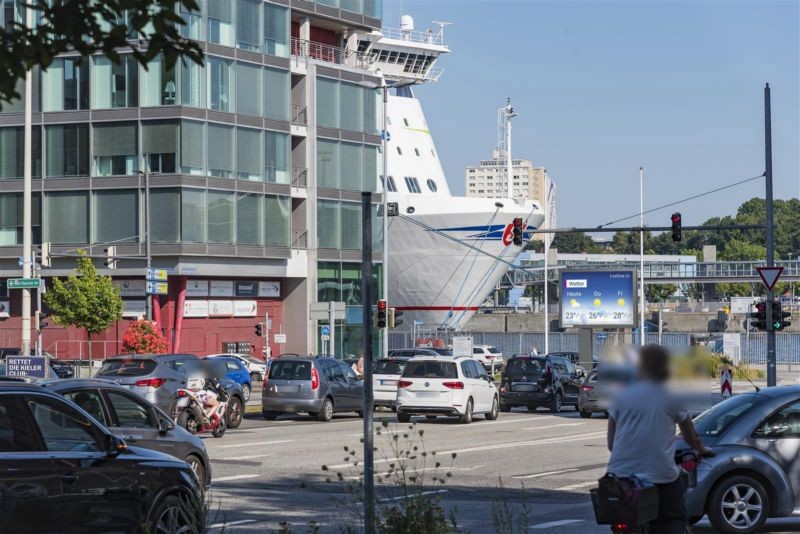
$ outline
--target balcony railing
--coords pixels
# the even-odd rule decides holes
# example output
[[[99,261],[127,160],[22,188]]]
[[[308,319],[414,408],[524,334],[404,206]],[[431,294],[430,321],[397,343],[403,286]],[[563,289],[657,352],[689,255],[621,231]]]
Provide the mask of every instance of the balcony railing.
[[[306,250],[308,247],[308,231],[305,229],[293,229],[292,249],[297,250]]]
[[[304,188],[307,187],[307,180],[308,172],[306,168],[293,168],[292,187],[300,187]]]
[[[324,62],[352,66],[360,68],[366,68],[375,61],[375,58],[368,54],[358,52],[339,47],[313,41],[309,41],[296,37],[291,37],[291,55],[306,59],[312,59]]]
[[[307,126],[307,106],[292,105],[292,115],[291,124],[298,126]]]
[[[444,34],[441,30],[435,33],[430,29],[424,32],[420,31],[409,31],[396,28],[382,28],[381,33],[387,38],[423,44],[443,45]]]

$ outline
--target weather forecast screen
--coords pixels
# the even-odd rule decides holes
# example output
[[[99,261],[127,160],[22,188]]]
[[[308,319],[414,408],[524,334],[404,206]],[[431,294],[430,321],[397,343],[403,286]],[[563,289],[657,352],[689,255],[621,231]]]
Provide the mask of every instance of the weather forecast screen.
[[[632,327],[635,323],[635,271],[563,271],[561,279],[561,310],[560,319],[562,327],[582,326],[597,327]]]

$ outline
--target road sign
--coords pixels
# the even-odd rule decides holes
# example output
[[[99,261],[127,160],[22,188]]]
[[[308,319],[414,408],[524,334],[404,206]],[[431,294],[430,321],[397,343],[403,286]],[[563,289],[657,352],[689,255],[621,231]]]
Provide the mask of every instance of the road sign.
[[[783,270],[783,267],[757,267],[758,273],[767,289],[771,291],[776,284]]]
[[[38,289],[41,283],[41,279],[37,278],[28,278],[26,279],[23,278],[19,279],[7,279],[7,289]]]
[[[25,377],[46,378],[47,357],[42,356],[38,357],[34,356],[12,356],[10,355],[6,357],[6,376],[23,378]]]
[[[283,333],[278,333],[274,334],[274,342],[278,344],[283,344],[287,342],[287,335]]]
[[[146,281],[146,294],[162,295],[166,295],[168,292],[168,283],[164,282]]]
[[[453,349],[452,347],[453,356],[458,356],[473,357],[473,340],[471,336],[454,336],[452,342],[453,340]]]
[[[328,341],[330,340],[330,336],[328,335],[322,335],[321,338],[322,341]]]
[[[163,269],[146,268],[146,280],[151,281],[166,282],[168,278],[168,270]]]
[[[596,339],[601,340],[605,340],[608,338],[608,334],[603,332],[601,332],[596,334]]]
[[[314,302],[310,304],[310,320],[329,320],[329,313],[331,309],[331,304],[333,304],[333,320],[342,320],[346,318],[346,304],[343,302]]]
[[[382,130],[380,136],[381,134],[381,139],[385,140],[388,143],[391,139],[391,135],[389,131],[387,130]]]
[[[330,327],[326,325],[321,327],[321,335],[324,336],[329,336],[330,334]]]

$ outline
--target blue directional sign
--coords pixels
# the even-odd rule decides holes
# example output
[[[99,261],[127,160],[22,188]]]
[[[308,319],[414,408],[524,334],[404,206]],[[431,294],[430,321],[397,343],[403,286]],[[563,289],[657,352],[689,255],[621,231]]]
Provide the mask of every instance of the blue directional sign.
[[[391,135],[389,131],[387,130],[382,130],[381,133],[381,139],[382,139],[388,143],[391,139]]]
[[[321,327],[321,335],[324,336],[329,336],[330,334],[330,327],[326,325]]]

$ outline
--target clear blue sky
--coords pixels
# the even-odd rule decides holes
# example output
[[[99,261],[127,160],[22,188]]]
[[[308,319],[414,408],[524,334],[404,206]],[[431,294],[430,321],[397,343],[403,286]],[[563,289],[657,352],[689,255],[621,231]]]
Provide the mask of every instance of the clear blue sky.
[[[559,226],[593,226],[639,211],[638,167],[645,168],[645,209],[764,172],[763,88],[766,81],[772,87],[773,159],[776,198],[800,196],[800,45],[798,0],[657,1],[403,0],[403,10],[415,18],[416,29],[425,30],[433,19],[450,21],[445,38],[453,53],[439,61],[446,70],[438,83],[417,89],[453,194],[464,194],[463,168],[489,156],[496,143],[496,110],[510,96],[520,116],[514,120],[513,153],[546,167],[559,186]],[[733,213],[740,202],[765,192],[761,180],[680,206],[684,225],[699,223],[712,216]],[[384,26],[399,27],[401,0],[384,0]],[[649,225],[668,225],[670,209],[647,216]]]

